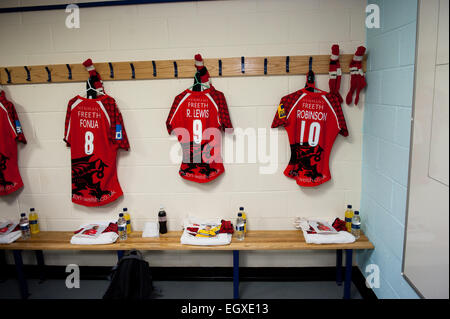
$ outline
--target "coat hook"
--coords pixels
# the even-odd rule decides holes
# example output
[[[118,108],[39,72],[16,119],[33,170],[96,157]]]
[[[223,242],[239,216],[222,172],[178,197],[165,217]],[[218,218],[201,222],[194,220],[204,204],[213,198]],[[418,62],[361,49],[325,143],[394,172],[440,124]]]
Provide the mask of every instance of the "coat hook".
[[[264,75],[267,75],[267,66],[268,60],[266,57],[264,60]]]
[[[220,58],[218,61],[219,72],[219,76],[222,76],[222,61]]]
[[[48,78],[47,82],[51,82],[52,80],[51,74],[51,70],[46,66],[45,68],[48,74]]]
[[[289,73],[290,71],[290,58],[288,55],[286,58],[286,73]]]
[[[157,76],[156,63],[155,61],[152,61],[153,71],[153,77],[156,77]]]
[[[135,69],[133,63],[130,63],[131,70],[132,74],[132,79],[135,79]]]
[[[68,70],[68,79],[71,80],[72,80],[72,72],[71,68],[69,64],[66,64],[66,66]]]
[[[114,71],[112,63],[109,62],[108,64],[110,69],[110,78],[114,78]]]
[[[29,68],[26,66],[24,66],[25,69],[27,73],[27,76],[26,81],[31,81],[31,77]]]
[[[173,62],[174,68],[174,77],[177,78],[178,76],[178,71],[177,62],[175,61]]]
[[[5,67],[5,71],[7,74],[8,79],[7,82],[9,85],[11,82],[11,76],[10,71],[6,68]]]
[[[241,73],[244,74],[245,72],[245,58],[243,55],[241,58]]]
[[[312,69],[312,65],[313,59],[311,56],[309,59],[309,70],[307,76],[307,84],[314,84],[315,80],[315,76],[313,71]]]

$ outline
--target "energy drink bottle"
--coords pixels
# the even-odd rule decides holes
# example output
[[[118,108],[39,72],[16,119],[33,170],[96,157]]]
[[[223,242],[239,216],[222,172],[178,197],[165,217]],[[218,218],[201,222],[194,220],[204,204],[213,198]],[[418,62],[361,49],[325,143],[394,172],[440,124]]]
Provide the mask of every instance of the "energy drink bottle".
[[[351,232],[352,226],[352,219],[354,215],[354,213],[352,209],[352,205],[347,205],[347,210],[345,212],[345,219],[346,227],[348,232]]]
[[[130,234],[131,232],[131,221],[130,216],[128,212],[128,209],[127,208],[123,208],[123,212],[125,220],[126,220],[126,225],[127,223],[126,228],[127,234]]]
[[[35,213],[35,208],[30,208],[29,219],[30,228],[31,234],[36,234],[40,232],[39,224],[38,220],[38,216],[36,212]]]

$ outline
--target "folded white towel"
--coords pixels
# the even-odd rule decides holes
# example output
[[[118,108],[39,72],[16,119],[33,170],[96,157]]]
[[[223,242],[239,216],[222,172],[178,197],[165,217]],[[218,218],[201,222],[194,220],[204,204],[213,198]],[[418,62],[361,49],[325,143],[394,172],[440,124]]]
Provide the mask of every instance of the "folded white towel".
[[[231,243],[232,235],[233,234],[221,233],[214,237],[198,237],[190,235],[185,229],[181,237],[181,244],[188,245],[196,245],[207,246],[212,245],[210,246],[217,245],[228,245]]]
[[[21,232],[20,230],[18,231],[12,232],[6,235],[0,236],[0,244],[8,244],[12,243],[21,237]]]
[[[96,238],[87,238],[77,237],[76,235],[72,236],[70,243],[76,245],[92,245],[109,244],[113,243],[117,240],[119,236],[117,233],[113,232],[107,232],[101,234]],[[102,222],[98,223],[93,223],[91,224],[95,224],[104,225],[106,228],[109,224],[109,222]],[[85,227],[88,225],[83,225],[79,227],[81,228]]]
[[[351,243],[355,241],[355,237],[353,235],[346,231],[340,231],[336,234],[309,234],[305,231],[303,230],[304,237],[306,242],[312,244],[338,244]]]
[[[213,237],[197,237],[189,234],[186,228],[194,226],[192,224],[202,224],[221,225],[221,218],[203,219],[191,216],[188,216],[184,221],[184,228],[185,228],[180,240],[181,244],[188,245],[212,246],[221,245],[229,245],[231,242],[232,234],[223,233],[219,233],[219,234]]]
[[[143,229],[142,237],[159,237],[159,233],[158,224],[155,222],[146,222],[144,226],[144,231]]]
[[[306,243],[313,244],[338,244],[351,243],[356,240],[353,235],[346,231],[340,231],[336,234],[308,234],[307,232],[310,228],[309,221],[311,221],[304,218],[297,217],[295,221],[295,226],[303,231],[304,236]],[[321,221],[320,219],[316,221]],[[332,222],[326,221],[330,223]]]

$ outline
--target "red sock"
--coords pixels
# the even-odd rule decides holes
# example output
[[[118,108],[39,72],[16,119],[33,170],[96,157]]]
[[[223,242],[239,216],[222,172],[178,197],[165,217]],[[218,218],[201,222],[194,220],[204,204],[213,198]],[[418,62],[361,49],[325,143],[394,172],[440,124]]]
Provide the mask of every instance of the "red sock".
[[[329,91],[337,96],[341,104],[343,100],[341,95],[340,94],[340,89],[341,79],[342,73],[339,61],[339,45],[335,44],[332,47],[329,68]]]
[[[350,82],[350,89],[346,98],[346,102],[349,106],[352,102],[354,92],[357,92],[355,100],[355,104],[357,104],[359,100],[359,94],[361,90],[366,86],[365,81],[364,74],[362,70],[362,62],[366,48],[360,45],[357,49],[349,66],[351,79]]]

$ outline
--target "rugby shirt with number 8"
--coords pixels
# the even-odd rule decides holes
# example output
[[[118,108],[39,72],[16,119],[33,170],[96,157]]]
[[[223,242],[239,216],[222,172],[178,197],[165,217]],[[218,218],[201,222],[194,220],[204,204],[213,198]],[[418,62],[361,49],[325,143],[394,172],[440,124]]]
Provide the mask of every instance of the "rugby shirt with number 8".
[[[78,95],[69,101],[66,115],[64,140],[71,149],[72,177],[72,201],[77,204],[88,206],[101,206],[114,201],[123,194],[117,176],[117,169],[116,158],[118,148],[129,150],[129,144],[122,117],[114,99],[106,94],[94,99],[87,99]]]

